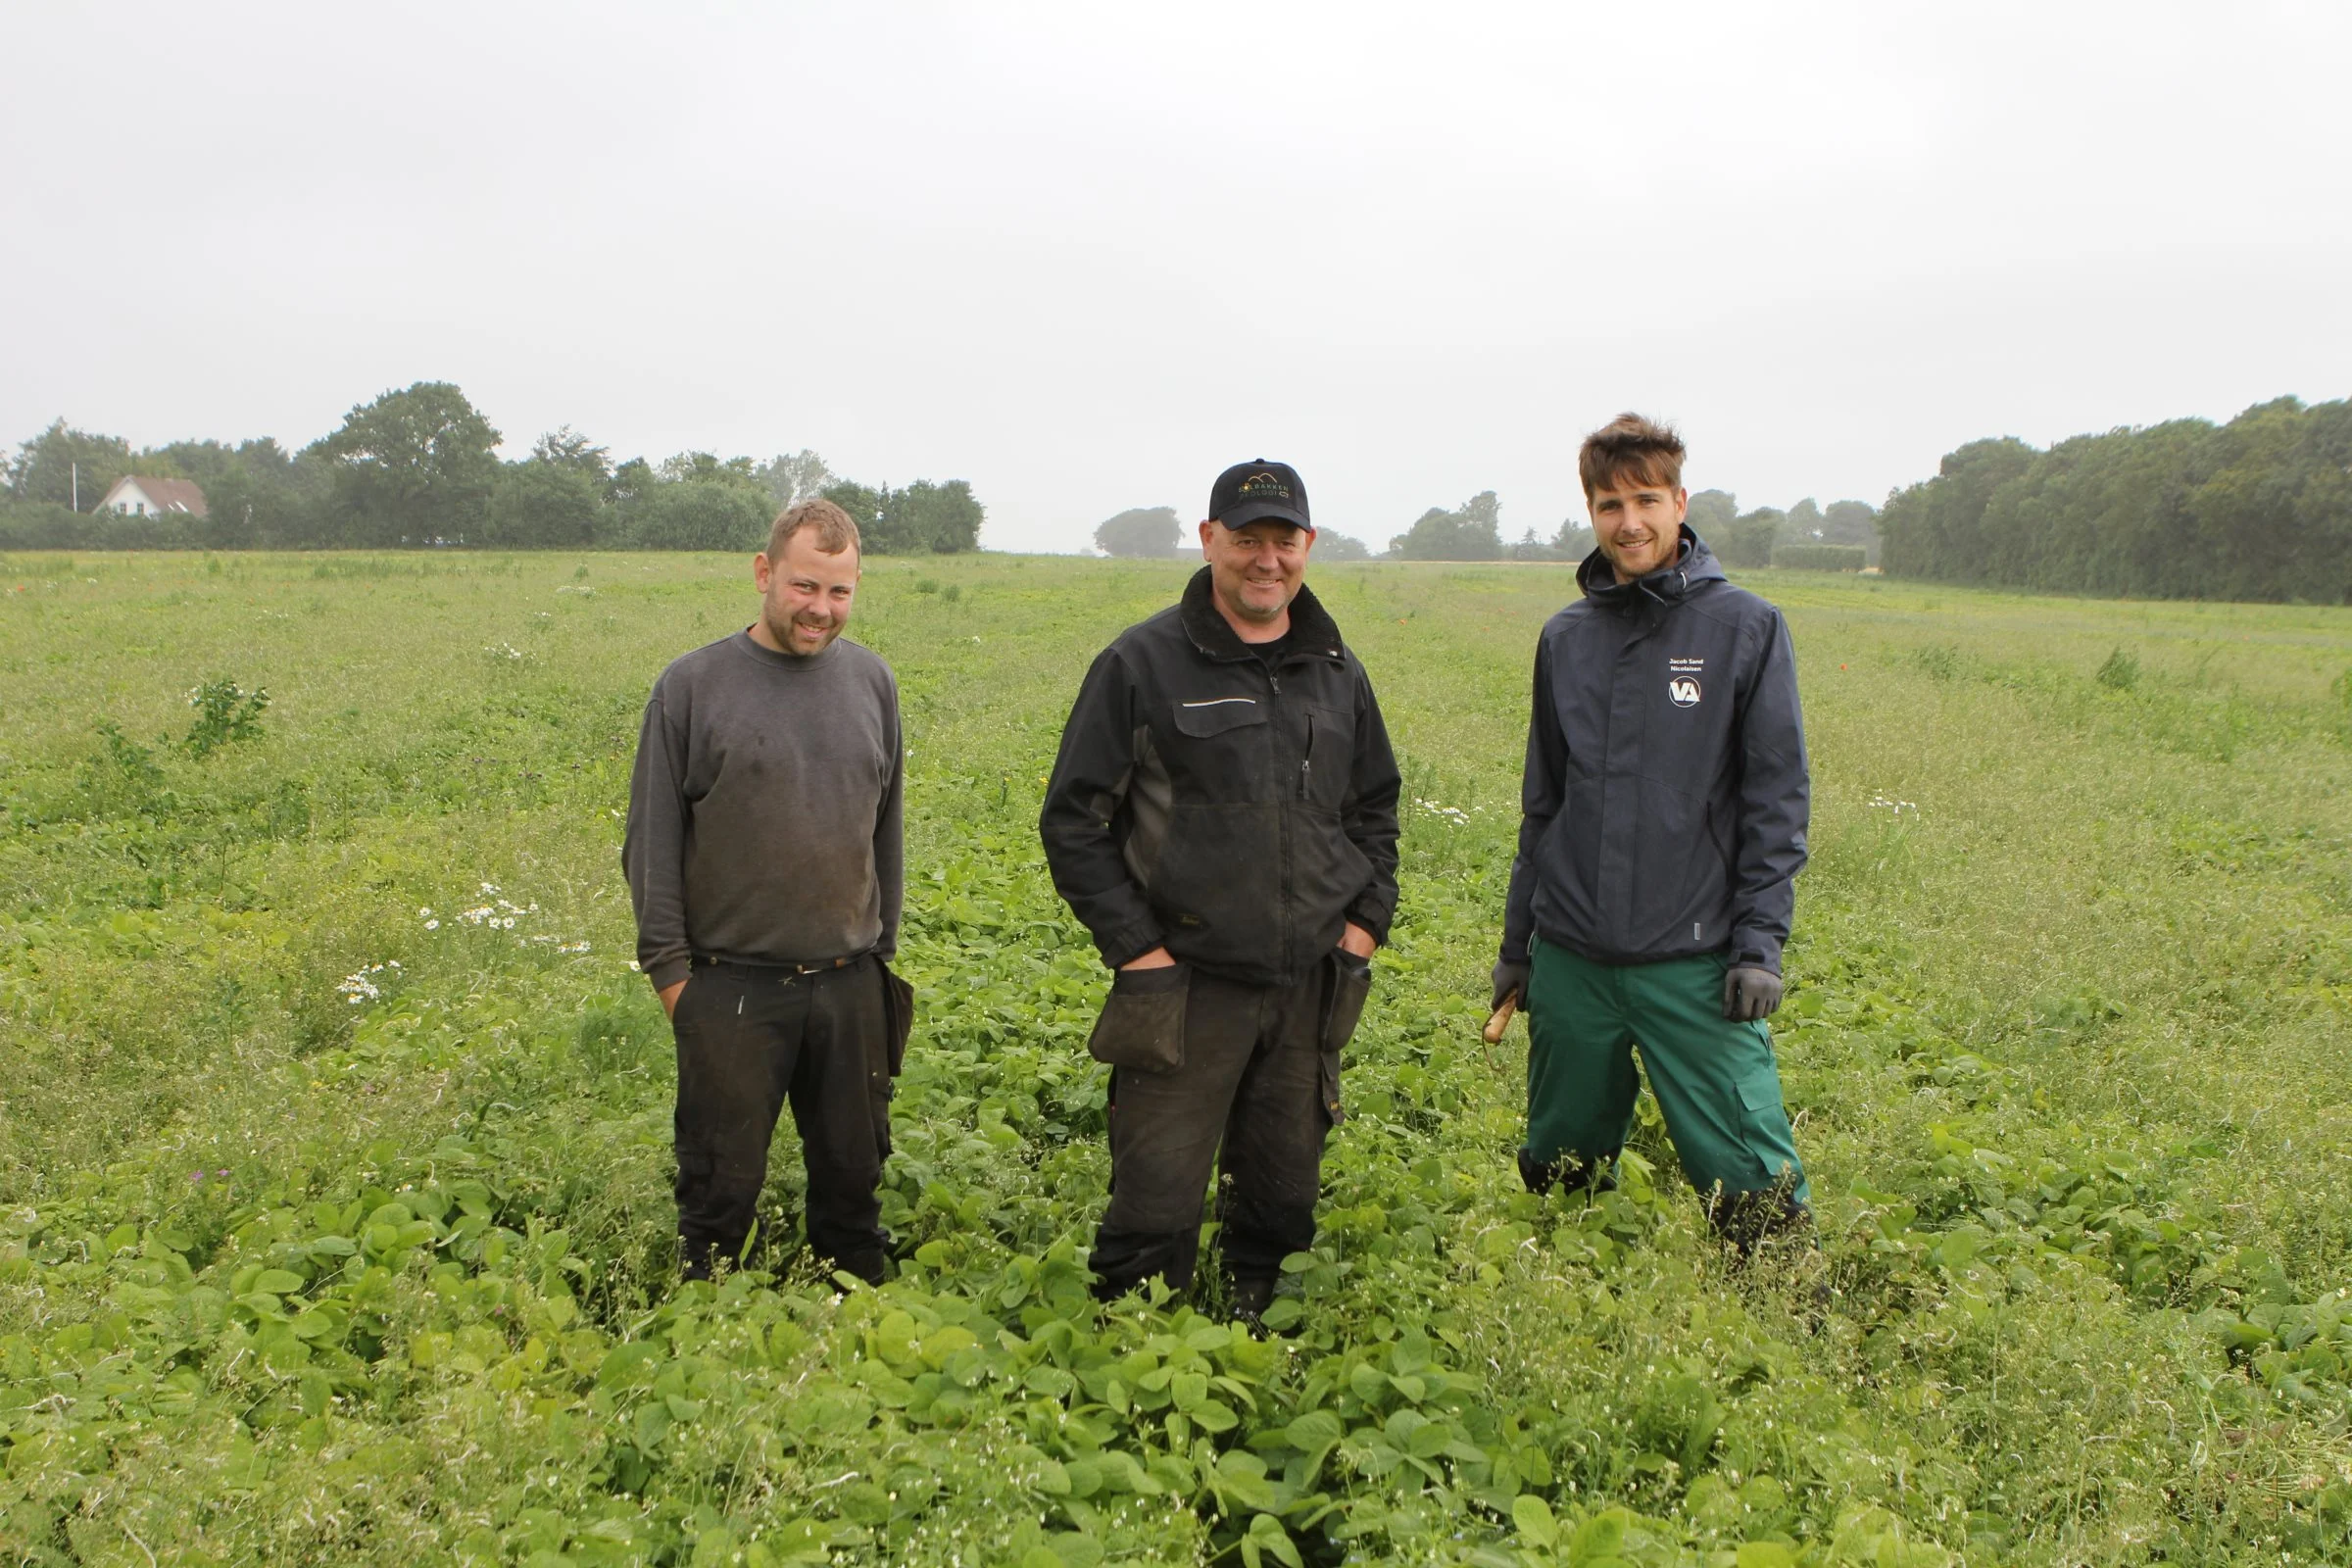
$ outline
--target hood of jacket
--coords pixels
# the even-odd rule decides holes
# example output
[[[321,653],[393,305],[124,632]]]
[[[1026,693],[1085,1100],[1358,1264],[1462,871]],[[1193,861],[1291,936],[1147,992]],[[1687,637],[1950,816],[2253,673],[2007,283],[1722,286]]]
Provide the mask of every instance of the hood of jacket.
[[[1620,583],[1605,553],[1596,547],[1580,564],[1575,577],[1586,598],[1604,608],[1620,608],[1645,602],[1673,604],[1706,582],[1727,580],[1720,564],[1702,538],[1686,523],[1680,526],[1680,544],[1677,561],[1630,583]]]

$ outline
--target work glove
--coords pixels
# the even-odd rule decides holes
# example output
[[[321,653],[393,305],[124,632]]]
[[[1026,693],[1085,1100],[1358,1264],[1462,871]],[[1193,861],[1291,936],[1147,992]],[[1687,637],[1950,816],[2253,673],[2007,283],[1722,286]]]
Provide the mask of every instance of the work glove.
[[[1516,997],[1519,1008],[1524,1010],[1526,1006],[1526,990],[1531,972],[1531,964],[1525,961],[1515,962],[1504,960],[1496,962],[1492,973],[1493,991],[1490,1011],[1499,1008],[1507,997]]]
[[[1723,1005],[1725,1018],[1737,1021],[1757,1021],[1769,1016],[1780,1006],[1784,994],[1784,982],[1780,976],[1762,967],[1736,965],[1726,970]]]

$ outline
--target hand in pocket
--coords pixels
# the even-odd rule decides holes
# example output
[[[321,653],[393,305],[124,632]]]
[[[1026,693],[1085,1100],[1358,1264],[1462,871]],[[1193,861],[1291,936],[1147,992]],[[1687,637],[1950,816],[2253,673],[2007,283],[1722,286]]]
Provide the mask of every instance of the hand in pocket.
[[[1097,1059],[1117,1067],[1158,1072],[1175,1070],[1185,1063],[1184,1033],[1190,966],[1180,963],[1117,971],[1089,1042],[1089,1053]]]

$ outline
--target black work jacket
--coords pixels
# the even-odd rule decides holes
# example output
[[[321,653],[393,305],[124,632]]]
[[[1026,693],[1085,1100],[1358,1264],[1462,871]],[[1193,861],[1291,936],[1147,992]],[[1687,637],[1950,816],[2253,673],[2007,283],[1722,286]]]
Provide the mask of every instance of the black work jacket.
[[[1730,584],[1704,542],[1686,525],[1678,564],[1623,585],[1597,550],[1578,569],[1585,597],[1552,616],[1540,635],[1523,785],[1523,819],[1510,883],[1502,955],[1507,962],[1526,958],[1530,934],[1602,963],[1645,962],[1721,952],[1737,962],[1778,970],[1793,911],[1793,879],[1806,860],[1809,782],[1791,642],[1782,613],[1761,598]]]
[[[1173,956],[1242,984],[1294,985],[1331,953],[1348,920],[1385,942],[1396,900],[1398,772],[1369,679],[1311,592],[1302,587],[1291,605],[1288,649],[1273,669],[1238,638],[1214,606],[1206,567],[1193,576],[1180,603],[1122,633],[1092,664],[1066,725],[1041,815],[1040,832],[1054,884],[1113,967],[1164,945]]]

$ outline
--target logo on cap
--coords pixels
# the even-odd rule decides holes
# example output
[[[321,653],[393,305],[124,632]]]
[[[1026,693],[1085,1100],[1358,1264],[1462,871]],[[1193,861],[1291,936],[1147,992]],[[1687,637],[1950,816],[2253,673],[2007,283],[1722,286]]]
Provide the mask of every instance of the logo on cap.
[[[1287,503],[1293,499],[1292,489],[1277,474],[1261,470],[1246,477],[1239,486],[1242,500],[1275,500]]]

